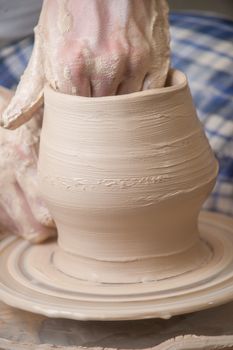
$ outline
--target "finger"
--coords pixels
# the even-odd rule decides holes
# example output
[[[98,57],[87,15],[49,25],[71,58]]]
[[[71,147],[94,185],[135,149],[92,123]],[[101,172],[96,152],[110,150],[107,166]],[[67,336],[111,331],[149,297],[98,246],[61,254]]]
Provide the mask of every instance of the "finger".
[[[159,74],[153,73],[155,74],[151,74],[147,73],[145,77],[142,85],[142,89],[143,91],[146,90],[158,87],[157,85],[158,85]]]
[[[98,78],[94,78],[91,82],[91,96],[94,97],[111,96],[116,95],[119,83],[120,83],[120,77],[116,78],[116,77],[112,79],[107,76],[103,76],[105,75],[102,76]]]
[[[47,57],[45,64],[46,70],[45,68],[46,79],[49,83],[54,89],[66,94],[83,96],[90,97],[91,95],[91,89],[89,69],[90,60],[89,57],[89,51],[84,47],[82,51],[80,47],[77,48],[77,42],[73,40],[67,39],[57,47],[55,53],[53,53],[53,57]],[[57,64],[54,65],[52,58],[57,60]],[[54,82],[54,77],[56,77],[55,81],[56,85]]]
[[[30,119],[33,115],[36,110],[41,106],[43,99],[44,73],[43,60],[42,43],[42,39],[39,27],[35,28],[35,40],[33,52],[28,65],[19,83],[15,93],[9,104],[2,114],[1,125],[6,128],[10,129],[14,129],[18,127]]]
[[[43,241],[49,237],[53,236],[56,234],[55,230],[44,226],[39,223],[35,220],[25,199],[23,195],[22,191],[17,183],[10,183],[8,187],[7,191],[1,191],[0,196],[0,207],[4,209],[8,216],[10,217],[16,228],[17,233],[22,237],[32,242],[37,243]]]
[[[161,88],[165,86],[166,78],[167,80],[167,67],[165,66],[163,67],[161,67],[161,71],[159,71],[156,69],[151,73],[146,74],[142,86],[142,91],[150,89]]]
[[[89,78],[85,77],[80,74],[81,75],[77,75],[75,80],[77,81],[77,82],[69,87],[70,94],[75,95],[77,95],[87,97],[91,97],[92,95],[92,87]]]
[[[56,89],[61,92],[66,94],[83,96],[87,97],[91,97],[91,85],[90,80],[88,74],[85,73],[86,71],[85,65],[77,62],[73,64],[68,65],[63,63],[59,65],[56,70],[56,74],[58,78],[59,83]],[[50,82],[50,85],[53,86],[52,82],[51,82],[49,77],[46,77],[47,81]]]
[[[92,67],[91,80],[92,93],[91,97],[111,96],[116,95],[118,87],[122,80],[124,75],[125,69],[127,62],[127,55],[123,53],[122,55],[115,54],[117,55],[112,54],[108,56],[98,57],[96,58]]]
[[[135,92],[141,91],[143,84],[144,77],[133,76],[135,77],[130,77],[122,82],[119,86],[117,90],[117,95],[126,94],[130,93]]]
[[[143,86],[143,90],[154,88],[160,88],[165,86],[165,84],[170,66],[170,38],[168,14],[169,10],[166,0],[157,0],[153,2],[154,9],[154,13],[158,13],[153,24],[153,31],[152,35],[153,39],[153,44],[151,50],[151,64],[148,70],[149,73],[146,78]]]

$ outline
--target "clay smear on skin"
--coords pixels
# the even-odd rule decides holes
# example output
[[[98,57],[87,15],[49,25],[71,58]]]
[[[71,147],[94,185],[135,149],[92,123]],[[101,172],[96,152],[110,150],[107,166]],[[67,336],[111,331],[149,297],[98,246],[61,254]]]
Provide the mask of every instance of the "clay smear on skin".
[[[71,29],[73,25],[73,18],[71,13],[68,7],[69,4],[69,0],[59,0],[59,8],[58,21],[57,25],[60,32],[63,36],[66,32],[67,34]]]

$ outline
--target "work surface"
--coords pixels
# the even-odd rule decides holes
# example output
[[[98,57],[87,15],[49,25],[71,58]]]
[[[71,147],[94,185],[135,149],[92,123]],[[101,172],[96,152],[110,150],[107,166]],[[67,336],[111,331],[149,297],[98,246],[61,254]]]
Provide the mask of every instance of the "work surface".
[[[166,320],[155,319],[135,321],[113,322],[97,322],[77,321],[61,319],[52,319],[11,308],[0,302],[0,350],[29,350],[68,349],[76,349],[79,347],[98,347],[98,350],[102,348],[135,349],[155,348],[153,350],[180,349],[233,349],[233,302],[228,304],[215,308],[187,315],[179,316]]]

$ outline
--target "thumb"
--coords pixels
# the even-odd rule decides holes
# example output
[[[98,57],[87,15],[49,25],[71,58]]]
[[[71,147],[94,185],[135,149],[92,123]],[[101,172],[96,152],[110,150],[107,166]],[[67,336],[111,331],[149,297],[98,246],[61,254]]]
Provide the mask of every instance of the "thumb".
[[[35,41],[33,51],[27,67],[24,73],[21,78],[16,90],[15,94],[6,108],[2,113],[1,124],[4,128],[10,129],[14,129],[18,127],[26,122],[31,119],[35,111],[40,107],[43,102],[44,75],[43,54],[43,43],[40,26],[38,26],[34,29],[35,35]]]

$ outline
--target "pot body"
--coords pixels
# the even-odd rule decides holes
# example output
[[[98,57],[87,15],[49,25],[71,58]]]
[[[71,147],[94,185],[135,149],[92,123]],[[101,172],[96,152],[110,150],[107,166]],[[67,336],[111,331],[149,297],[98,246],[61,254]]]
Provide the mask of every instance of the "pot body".
[[[39,154],[39,173],[40,189],[58,228],[58,249],[54,255],[54,262],[59,269],[78,278],[111,283],[129,283],[167,278],[194,269],[211,255],[207,248],[199,239],[197,220],[201,206],[213,187],[218,169],[217,162],[211,150],[195,111],[186,79],[181,72],[171,70],[168,87],[120,96],[94,98],[78,97],[58,93],[47,87],[45,91],[45,107]]]

